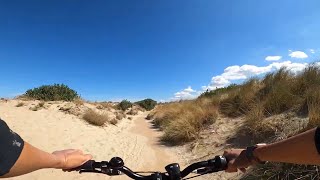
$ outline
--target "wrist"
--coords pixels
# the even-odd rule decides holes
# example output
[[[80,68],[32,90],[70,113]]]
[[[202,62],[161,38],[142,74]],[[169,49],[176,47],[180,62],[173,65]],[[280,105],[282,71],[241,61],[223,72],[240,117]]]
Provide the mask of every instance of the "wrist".
[[[52,158],[52,166],[49,168],[61,169],[63,168],[65,160],[65,158],[60,156],[61,155],[58,155],[53,153],[51,154]]]
[[[263,156],[262,151],[267,144],[264,143],[262,144],[263,143],[255,145],[258,147],[253,151],[253,156],[257,159],[262,162],[266,162],[266,161]]]
[[[266,162],[261,159],[261,154],[260,154],[258,149],[259,149],[267,144],[255,144],[257,145],[247,147],[245,153],[246,151],[246,156],[250,163],[251,162],[253,164],[263,164]]]

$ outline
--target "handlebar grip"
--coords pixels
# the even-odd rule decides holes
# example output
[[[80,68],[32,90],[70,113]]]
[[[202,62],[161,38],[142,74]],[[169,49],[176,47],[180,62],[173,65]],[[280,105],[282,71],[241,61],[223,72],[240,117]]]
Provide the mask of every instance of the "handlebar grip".
[[[217,169],[218,168],[219,171],[226,170],[228,165],[228,161],[226,157],[222,156],[216,156],[214,159],[214,165]]]
[[[94,170],[95,167],[94,166],[95,161],[94,160],[90,160],[86,162],[78,168],[81,168],[79,169],[86,170]]]
[[[94,160],[90,160],[86,162],[80,166],[69,170],[69,171],[73,171],[88,170],[94,170],[95,167],[94,166],[95,161]]]

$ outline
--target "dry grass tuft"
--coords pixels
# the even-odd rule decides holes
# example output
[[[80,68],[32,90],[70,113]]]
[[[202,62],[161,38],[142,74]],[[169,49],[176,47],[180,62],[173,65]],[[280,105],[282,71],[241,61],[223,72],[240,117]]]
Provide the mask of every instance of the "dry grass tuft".
[[[237,117],[246,114],[249,110],[250,112],[251,105],[255,103],[256,93],[258,92],[260,85],[259,80],[255,79],[250,79],[242,85],[236,88],[232,89],[232,91],[228,92],[226,98],[221,101],[220,106],[220,111],[221,113],[230,117]]]
[[[199,136],[201,131],[210,125],[214,123],[218,115],[216,106],[208,106],[209,103],[202,101],[185,101],[178,103],[172,103],[164,106],[160,105],[160,106],[156,108],[153,121],[155,125],[159,127],[164,130],[164,134],[162,137],[162,141],[172,144],[179,144],[197,139]]]
[[[91,110],[88,110],[84,113],[83,118],[85,120],[89,123],[96,126],[102,126],[106,124],[110,119],[109,119],[108,115],[104,114],[100,114],[90,109]]]
[[[39,111],[37,110],[42,109],[38,106],[32,106],[34,107],[30,107],[29,110],[35,111]]]
[[[246,180],[266,179],[287,180],[294,180],[292,179],[301,180],[312,179],[312,180],[316,179],[320,179],[320,175],[319,173],[318,166],[306,165],[300,165],[281,163],[266,163],[268,164],[258,166],[254,169],[250,171],[241,178],[239,179]]]
[[[74,104],[77,106],[83,106],[85,101],[84,100],[80,98],[77,98],[73,100]]]
[[[320,86],[318,86],[311,89],[307,92],[307,103],[308,109],[309,125],[307,126],[312,127],[319,126],[320,124]]]
[[[43,108],[45,104],[45,102],[41,101],[43,102],[39,102],[38,105],[40,108]]]
[[[33,105],[35,106],[29,108],[29,110],[36,111],[40,110],[40,109],[44,108],[45,102],[41,101],[43,102],[39,102],[37,105],[31,104]]]
[[[138,114],[138,110],[131,108],[133,109],[131,109],[125,114],[130,115],[137,115]]]
[[[109,122],[110,124],[115,125],[118,123],[118,120],[114,118],[113,120],[112,118]]]
[[[21,102],[20,102],[15,106],[17,107],[21,107],[25,105],[25,103]]]
[[[115,109],[114,105],[112,103],[106,102],[98,102],[100,103],[96,103],[96,108],[101,110],[106,109],[108,110]]]
[[[126,114],[123,113],[125,112],[116,112],[116,119],[119,120],[123,120],[121,119],[126,118]]]

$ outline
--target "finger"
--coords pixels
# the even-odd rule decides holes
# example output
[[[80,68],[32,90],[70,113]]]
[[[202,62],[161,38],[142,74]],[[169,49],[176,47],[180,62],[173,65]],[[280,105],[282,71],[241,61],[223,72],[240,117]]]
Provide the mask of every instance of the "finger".
[[[240,171],[244,173],[246,173],[246,169],[244,168],[239,168]]]

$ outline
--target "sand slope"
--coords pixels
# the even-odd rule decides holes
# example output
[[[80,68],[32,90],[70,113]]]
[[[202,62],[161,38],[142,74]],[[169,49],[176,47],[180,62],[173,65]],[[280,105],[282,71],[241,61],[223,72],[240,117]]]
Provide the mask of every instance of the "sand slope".
[[[134,170],[156,170],[163,171],[163,167],[169,163],[176,161],[173,151],[170,149],[157,144],[156,140],[159,134],[154,130],[148,128],[149,124],[143,118],[148,114],[142,113],[134,116],[132,120],[124,119],[120,121],[118,125],[109,125],[106,127],[96,127],[88,124],[76,116],[59,111],[56,103],[47,109],[42,109],[38,111],[30,111],[29,107],[38,102],[29,102],[29,105],[21,107],[14,107],[19,102],[15,100],[11,100],[7,102],[0,102],[0,117],[5,120],[12,129],[23,137],[23,139],[33,145],[49,152],[62,149],[73,148],[78,148],[93,155],[95,160],[108,160],[114,156],[122,157],[125,161],[126,165]],[[75,172],[65,173],[59,170],[50,169],[48,170],[41,170],[24,176],[13,178],[15,180],[42,180],[69,179],[67,180],[78,179],[93,179],[97,180],[102,179],[129,179],[124,176],[118,177],[111,177],[95,174],[79,174]]]

